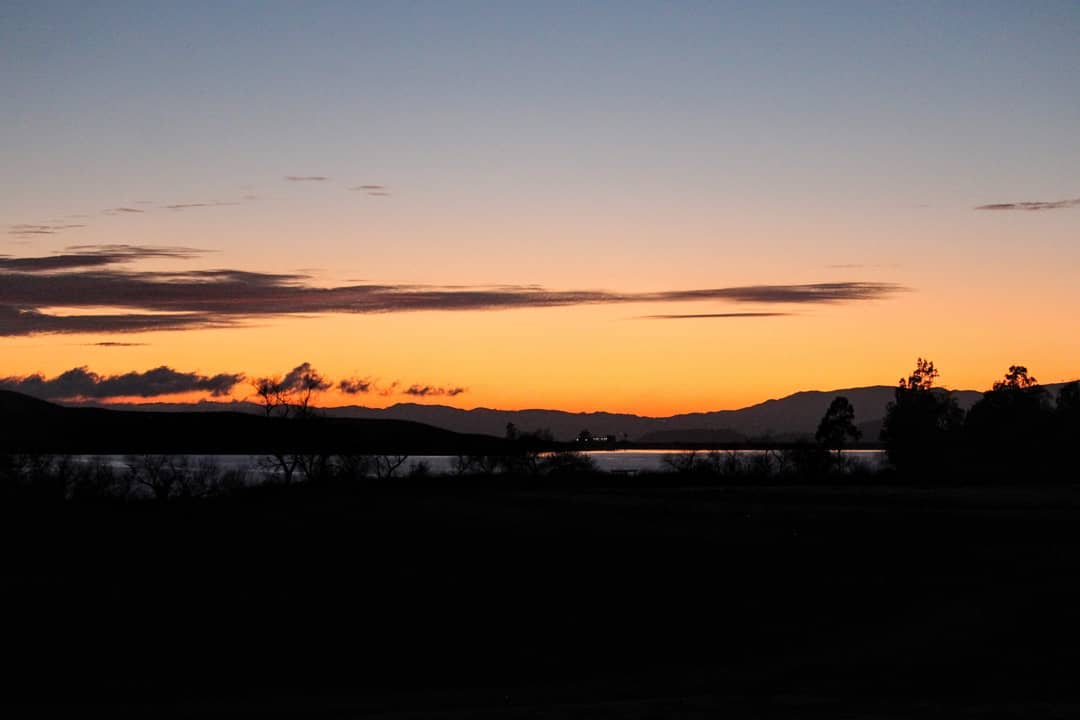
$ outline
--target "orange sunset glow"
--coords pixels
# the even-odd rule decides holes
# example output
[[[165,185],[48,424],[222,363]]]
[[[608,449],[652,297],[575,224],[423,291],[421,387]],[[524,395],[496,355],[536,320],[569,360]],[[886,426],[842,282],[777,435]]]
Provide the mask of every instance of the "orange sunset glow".
[[[624,43],[590,42],[581,27],[555,32],[549,44],[527,41],[505,62],[499,42],[473,44],[448,28],[444,43],[403,59],[409,29],[385,18],[384,37],[354,17],[352,42],[330,43],[285,61],[240,29],[233,49],[202,44],[199,56],[185,55],[184,40],[202,31],[181,23],[177,36],[113,55],[32,24],[9,50],[34,70],[34,82],[7,75],[0,208],[7,229],[0,259],[0,342],[7,384],[82,368],[103,377],[167,367],[183,374],[244,376],[227,391],[102,396],[100,402],[243,400],[252,391],[248,379],[309,363],[335,382],[319,404],[381,407],[409,401],[469,408],[600,410],[655,415],[737,408],[804,390],[893,384],[917,355],[934,357],[949,388],[985,389],[1012,363],[1023,362],[1048,383],[1080,375],[1078,267],[1080,152],[1074,132],[1080,113],[1068,68],[1077,66],[1076,44],[1044,42],[1008,80],[978,93],[964,89],[1008,55],[944,44],[931,49],[932,62],[904,62],[889,44],[859,56],[834,49],[827,30],[775,55],[734,34],[727,50],[676,12],[659,32],[683,33],[689,56],[674,56],[646,43],[629,54],[641,29],[628,21]],[[371,381],[365,392],[342,393],[336,383],[353,377]],[[156,71],[168,66],[180,79],[171,91],[158,87]]]

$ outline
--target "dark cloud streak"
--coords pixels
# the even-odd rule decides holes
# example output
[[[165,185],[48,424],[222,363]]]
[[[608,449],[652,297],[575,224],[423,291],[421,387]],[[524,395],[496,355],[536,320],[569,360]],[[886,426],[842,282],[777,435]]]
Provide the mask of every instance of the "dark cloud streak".
[[[391,313],[429,311],[471,311],[642,303],[673,303],[714,301],[761,304],[826,304],[859,302],[887,298],[908,289],[892,283],[854,282],[746,286],[636,293],[622,293],[598,290],[549,290],[539,286],[501,286],[479,287],[378,284],[354,284],[332,287],[313,287],[304,274],[270,274],[228,269],[165,271],[129,271],[112,266],[144,259],[189,259],[204,252],[191,248],[113,245],[105,246],[72,246],[62,255],[34,258],[0,257],[0,335],[76,332],[128,332],[233,326],[257,317],[336,313]],[[52,307],[89,308],[109,307],[131,312],[105,315],[48,315],[42,310]],[[746,314],[715,314],[727,316],[750,316]]]
[[[1011,210],[1026,211],[1036,211],[1062,209],[1080,207],[1080,198],[1055,201],[1033,201],[1002,203],[995,203],[977,206],[973,209],[981,211],[1007,211]]]
[[[19,392],[45,399],[98,399],[120,397],[152,397],[191,392],[204,392],[216,397],[227,396],[232,389],[245,378],[241,373],[224,373],[212,376],[206,376],[195,373],[181,373],[165,365],[145,372],[130,372],[122,375],[102,376],[83,367],[74,368],[50,379],[40,374],[0,378],[0,388]]]
[[[402,394],[419,397],[442,396],[454,397],[464,393],[468,390],[462,387],[442,387],[427,385],[422,385],[414,384],[405,389]]]
[[[236,201],[215,201],[213,202],[181,203],[163,205],[164,209],[179,210],[210,207],[233,206],[242,204]]]
[[[733,313],[713,313],[691,314],[663,314],[640,316],[640,319],[661,320],[696,319],[748,318],[777,317],[785,317],[792,316],[794,313],[778,312],[737,312]]]
[[[14,258],[0,255],[0,270],[8,270],[23,273],[30,273],[87,268],[103,267],[148,259],[190,259],[207,252],[193,248],[158,246],[116,245],[93,246],[83,245],[68,246],[62,254],[42,257]]]
[[[51,235],[57,234],[72,229],[85,228],[85,224],[54,224],[50,225],[40,224],[17,224],[9,226],[9,234],[20,236]]]
[[[339,381],[337,386],[340,391],[348,395],[364,394],[376,390],[375,381],[367,378],[348,378]]]
[[[366,184],[352,187],[348,190],[363,192],[372,197],[390,197],[392,194],[386,186],[378,184]]]
[[[175,314],[103,314],[65,315],[49,314],[30,309],[13,308],[0,305],[0,337],[9,337],[42,334],[119,333],[130,333],[222,328],[236,326],[236,321],[197,313]]]

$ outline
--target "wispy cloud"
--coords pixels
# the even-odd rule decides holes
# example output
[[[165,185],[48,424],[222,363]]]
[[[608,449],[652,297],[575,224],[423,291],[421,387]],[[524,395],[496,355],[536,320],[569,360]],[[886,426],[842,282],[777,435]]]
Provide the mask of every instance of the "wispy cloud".
[[[793,313],[779,312],[735,312],[731,313],[711,313],[689,314],[661,314],[640,316],[640,319],[664,320],[687,319],[710,319],[733,318],[752,318],[775,317],[785,317],[793,315]]]
[[[341,380],[337,383],[337,389],[346,394],[351,395],[374,393],[382,396],[401,395],[416,397],[436,397],[440,396],[453,397],[467,392],[467,388],[456,386],[439,386],[427,384],[412,384],[402,389],[402,382],[394,381],[384,386],[380,386],[378,382],[371,378],[354,377]]]
[[[285,177],[286,180],[292,182],[321,182],[329,180],[329,178],[325,176],[320,176],[312,175],[306,176],[294,175],[290,175]]]
[[[88,346],[101,347],[139,347],[148,345],[147,343],[129,342],[105,341],[106,342],[89,343]]]
[[[467,392],[467,388],[456,386],[441,386],[426,384],[412,384],[402,390],[403,384],[396,380],[385,385],[370,377],[355,376],[333,381],[324,376],[312,367],[310,363],[305,362],[295,368],[282,378],[275,380],[275,384],[287,389],[298,390],[306,390],[310,388],[320,392],[334,388],[346,395],[358,395],[371,393],[386,397],[393,395],[405,395],[415,397],[454,397]]]
[[[398,284],[354,284],[326,287],[312,286],[308,275],[259,273],[230,269],[163,271],[127,270],[114,266],[144,259],[189,259],[204,252],[190,248],[113,245],[69,247],[62,255],[32,258],[0,258],[0,336],[41,332],[112,332],[233,326],[258,317],[338,313],[392,313],[426,311],[477,311],[641,303],[717,302],[792,305],[849,303],[885,299],[908,289],[892,283],[850,282],[743,286],[633,293],[596,290],[551,290],[538,286],[441,286]],[[116,308],[120,315],[46,315],[45,308]]]
[[[189,259],[205,254],[212,253],[217,251],[181,246],[147,245],[115,244],[94,244],[92,245],[70,245],[65,248],[65,252],[77,254],[86,257],[102,257],[111,258],[114,263],[126,262],[134,260],[154,258]]]
[[[871,264],[853,263],[839,263],[824,265],[829,269],[846,269],[844,270],[871,268],[878,269],[897,269],[902,266],[898,263],[875,263]]]
[[[467,389],[462,387],[444,387],[413,384],[401,392],[406,395],[419,397],[440,396],[446,396],[453,397],[467,392]]]
[[[0,254],[0,270],[9,270],[24,273],[30,273],[110,266],[148,259],[190,259],[209,251],[191,248],[162,246],[141,246],[118,244],[111,245],[80,245],[68,246],[63,253],[41,257],[13,258]]]
[[[352,191],[364,192],[366,195],[376,197],[388,197],[392,194],[386,186],[379,184],[365,184],[348,188]]]
[[[17,224],[9,226],[9,234],[20,236],[52,235],[73,229],[83,228],[87,226],[83,224]]]
[[[50,314],[31,309],[23,309],[0,305],[0,337],[7,337],[46,334],[95,334],[136,333],[158,331],[172,331],[232,327],[238,323],[235,319],[217,317],[204,313],[184,313],[166,314],[144,313],[96,314]]]
[[[103,214],[110,215],[139,214],[146,212],[142,209],[127,207],[116,207],[103,210]]]
[[[215,397],[227,396],[233,388],[244,379],[243,373],[225,373],[209,376],[191,372],[183,373],[166,366],[162,366],[145,372],[131,372],[119,375],[100,375],[82,367],[74,368],[52,378],[47,378],[41,374],[0,378],[0,388],[20,392],[44,399],[97,399],[119,397],[151,397],[192,392],[203,392]]]
[[[177,210],[177,211],[189,209],[210,207],[233,206],[242,204],[237,201],[212,201],[210,202],[201,202],[179,203],[163,205],[162,207],[166,209]]]
[[[833,282],[821,283],[774,285],[761,285],[691,290],[670,291],[617,296],[624,301],[678,302],[683,301],[718,300],[745,303],[808,304],[852,302],[880,299],[908,290],[904,287],[891,283],[865,282]]]
[[[1001,203],[995,203],[977,206],[973,209],[985,211],[1007,210],[1033,211],[1063,209],[1069,208],[1080,207],[1080,198],[1055,201],[1032,201]]]
[[[363,378],[355,377],[340,380],[337,386],[340,391],[348,395],[365,394],[376,390],[376,384],[371,378]]]

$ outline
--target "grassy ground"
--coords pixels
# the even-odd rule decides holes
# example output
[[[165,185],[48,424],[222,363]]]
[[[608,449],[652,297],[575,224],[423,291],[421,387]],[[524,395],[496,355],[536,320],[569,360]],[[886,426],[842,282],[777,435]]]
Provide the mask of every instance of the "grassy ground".
[[[4,675],[5,700],[19,716],[84,706],[156,716],[413,717],[715,717],[722,709],[737,717],[936,717],[1075,716],[1080,707],[1076,678],[1080,663],[1080,493],[1069,488],[701,487],[469,489],[448,478],[441,489],[279,488],[197,503],[23,506],[3,508],[5,647],[13,669]]]

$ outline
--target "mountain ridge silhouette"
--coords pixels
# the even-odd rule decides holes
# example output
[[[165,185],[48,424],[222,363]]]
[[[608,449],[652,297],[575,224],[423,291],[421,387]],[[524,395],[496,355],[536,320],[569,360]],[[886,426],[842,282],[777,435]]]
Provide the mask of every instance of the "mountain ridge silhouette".
[[[662,417],[600,411],[576,412],[538,408],[507,410],[484,407],[465,409],[436,404],[400,403],[383,408],[354,405],[318,408],[324,416],[337,418],[403,420],[420,423],[460,433],[502,436],[509,422],[520,432],[550,431],[557,440],[570,440],[586,429],[595,435],[608,435],[639,442],[693,442],[709,432],[734,442],[739,438],[789,440],[811,436],[832,399],[841,395],[847,397],[855,407],[856,422],[863,430],[864,440],[875,441],[888,403],[894,398],[895,386],[876,385],[832,390],[804,390],[737,409],[676,414]],[[260,406],[242,401],[223,403],[205,401],[197,403],[64,403],[73,407],[103,407],[144,412],[210,412],[231,411],[253,414],[262,412]],[[980,390],[945,390],[953,395],[962,408],[967,409],[983,396]],[[1044,385],[1052,394],[1064,383]]]

